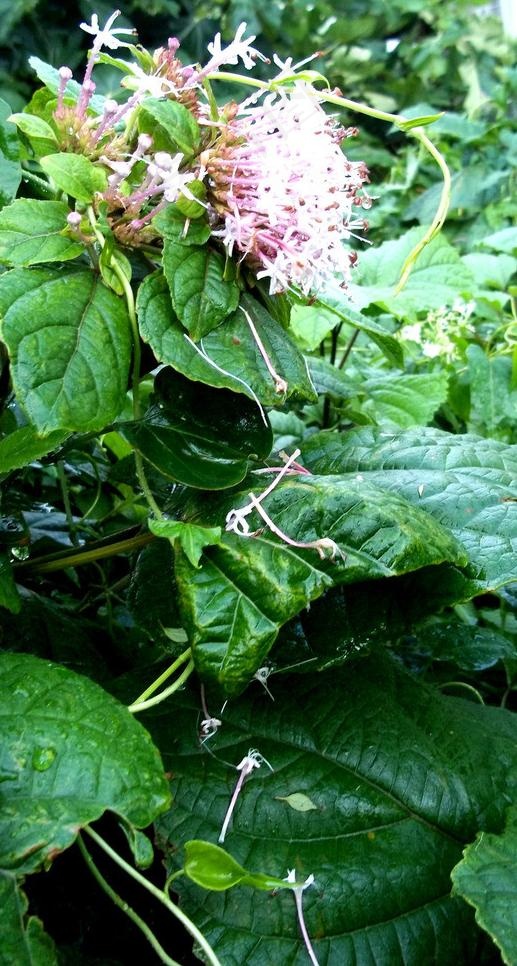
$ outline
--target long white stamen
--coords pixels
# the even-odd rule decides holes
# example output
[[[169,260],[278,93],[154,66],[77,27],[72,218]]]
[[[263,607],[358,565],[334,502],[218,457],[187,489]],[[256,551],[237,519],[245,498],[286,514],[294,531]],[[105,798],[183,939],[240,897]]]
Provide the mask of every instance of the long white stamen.
[[[285,394],[288,389],[288,384],[286,380],[276,372],[273,366],[256,328],[248,312],[241,306],[240,307],[246,318],[254,339],[267,368],[273,379],[275,384],[275,391],[279,394]]]
[[[223,843],[226,835],[237,800],[243,785],[246,778],[255,768],[259,768],[264,762],[271,771],[274,771],[269,762],[255,749],[251,749],[248,753],[236,767],[240,774],[234,789],[223,823],[220,834],[218,838],[219,843]]]

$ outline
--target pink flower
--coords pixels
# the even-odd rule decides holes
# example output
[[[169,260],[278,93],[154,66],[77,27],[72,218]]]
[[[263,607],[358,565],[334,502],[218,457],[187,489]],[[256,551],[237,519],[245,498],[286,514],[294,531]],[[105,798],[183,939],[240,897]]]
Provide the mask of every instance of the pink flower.
[[[261,104],[253,95],[223,130],[221,137],[205,163],[211,179],[213,204],[222,221],[213,234],[221,238],[229,254],[236,249],[253,264],[259,277],[269,277],[271,294],[295,285],[305,294],[319,290],[337,275],[345,285],[357,256],[343,244],[367,225],[354,209],[368,207],[370,202],[361,189],[369,177],[364,163],[348,161],[340,147],[341,141],[352,132],[344,130],[323,111],[316,91],[307,83],[298,80],[290,91],[283,90],[267,95]]]

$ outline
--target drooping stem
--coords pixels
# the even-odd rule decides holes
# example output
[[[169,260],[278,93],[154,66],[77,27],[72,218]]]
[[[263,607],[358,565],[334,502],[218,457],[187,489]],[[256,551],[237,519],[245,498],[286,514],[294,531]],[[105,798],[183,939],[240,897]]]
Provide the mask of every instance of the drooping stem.
[[[206,939],[197,927],[175,903],[160,889],[148,880],[125,860],[96,832],[91,827],[87,826],[83,829],[111,859],[121,868],[166,907],[172,915],[180,921],[201,948],[210,966],[223,966]]]
[[[195,665],[193,660],[189,660],[188,664],[183,671],[178,677],[175,682],[163,691],[147,700],[136,702],[127,708],[132,713],[138,713],[156,705],[160,703],[170,696],[182,687],[194,670]]]
[[[191,649],[189,647],[176,658],[174,662],[149,686],[138,697],[133,704],[135,705],[140,703],[148,698],[184,663],[190,659],[191,655]]]
[[[167,966],[181,966],[178,962],[169,957],[150,928],[128,903],[118,895],[104,878],[95,864],[82,839],[80,834],[77,839],[79,848],[88,867],[94,877],[103,890],[109,897],[131,920],[142,932],[145,936],[161,961]]]

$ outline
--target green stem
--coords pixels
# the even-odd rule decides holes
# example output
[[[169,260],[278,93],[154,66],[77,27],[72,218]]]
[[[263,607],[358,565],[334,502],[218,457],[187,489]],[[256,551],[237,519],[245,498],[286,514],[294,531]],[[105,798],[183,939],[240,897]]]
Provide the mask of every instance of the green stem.
[[[160,703],[178,690],[183,685],[194,670],[194,661],[190,659],[186,667],[173,684],[157,695],[145,701],[138,701],[128,707],[128,711],[132,713],[138,713],[156,705]]]
[[[191,650],[189,646],[155,681],[135,700],[134,705],[138,704],[152,695],[182,664],[189,660],[191,654]]]
[[[57,474],[59,481],[67,523],[71,541],[74,546],[78,546],[79,542],[73,517],[68,486],[68,482],[66,477],[63,460],[58,460],[57,465]]]
[[[128,552],[141,548],[156,538],[150,533],[143,533],[127,539],[113,542],[103,546],[92,549],[87,549],[59,555],[54,554],[32,560],[27,560],[15,565],[16,569],[28,569],[37,573],[48,573],[92,563],[98,560],[108,558],[124,552]]]
[[[476,699],[480,704],[484,705],[485,703],[481,695],[477,689],[470,685],[465,682],[452,680],[454,681],[450,681],[442,683],[438,686],[440,690],[453,687],[456,688],[465,689],[475,695]]]
[[[168,896],[131,866],[119,855],[91,827],[87,826],[83,829],[113,861],[159,901],[181,922],[203,951],[210,966],[222,966],[219,960],[208,942],[200,931],[195,925],[176,904],[172,902]]]
[[[145,922],[112,888],[104,878],[95,864],[80,835],[77,838],[79,848],[90,871],[103,890],[115,904],[119,908],[124,912],[143,933],[161,961],[168,966],[181,966],[178,962],[169,957],[159,942],[150,928]]]

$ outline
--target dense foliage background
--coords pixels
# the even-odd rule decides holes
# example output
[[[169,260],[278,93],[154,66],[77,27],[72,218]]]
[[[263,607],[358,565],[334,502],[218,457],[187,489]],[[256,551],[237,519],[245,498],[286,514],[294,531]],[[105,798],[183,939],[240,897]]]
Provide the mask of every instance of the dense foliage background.
[[[5,909],[0,927],[0,964],[155,964],[159,956],[93,879],[74,840],[91,821],[117,850],[159,885],[185,863],[181,849],[188,839],[215,842],[236,777],[235,764],[254,746],[274,765],[250,777],[225,848],[246,868],[283,878],[290,866],[317,882],[304,896],[309,931],[322,964],[517,963],[516,797],[517,583],[517,401],[516,56],[497,19],[479,15],[474,3],[428,0],[211,3],[127,0],[121,23],[137,26],[140,42],[152,50],[176,34],[185,63],[202,61],[217,29],[229,40],[244,19],[262,51],[300,60],[319,49],[318,67],[345,96],[410,118],[446,111],[428,130],[452,171],[452,197],[446,228],[422,253],[404,290],[393,295],[404,260],[435,210],[441,189],[435,164],[414,140],[373,117],[344,116],[361,131],[346,153],[368,165],[374,203],[368,215],[370,248],[360,244],[351,309],[331,302],[282,305],[297,352],[305,355],[318,396],[311,399],[293,362],[299,393],[267,412],[275,441],[254,423],[244,400],[180,362],[159,355],[158,322],[141,300],[143,397],[158,398],[189,457],[181,473],[179,448],[162,455],[144,447],[127,409],[98,431],[34,435],[24,405],[14,396],[7,327],[0,351],[1,580],[2,718],[10,743],[0,764],[4,802],[0,832],[0,892]],[[298,554],[287,560],[245,542],[239,559],[212,545],[198,570],[186,546],[192,536],[147,528],[148,511],[134,469],[133,449],[143,449],[154,499],[173,516],[214,528],[252,487],[247,470],[297,446],[315,481],[305,503],[286,482],[268,504],[290,534],[302,531],[311,512],[347,549],[347,559],[334,564]],[[81,73],[89,39],[76,28],[96,10],[102,22],[113,10],[109,5],[0,1],[0,204],[11,203],[18,162],[9,114],[22,111],[39,85],[28,56]],[[202,890],[193,876],[173,883],[183,907],[210,940],[223,965],[308,962],[298,931],[291,896],[238,886],[229,893]],[[100,871],[151,927],[175,960],[193,962],[190,939],[90,842]],[[202,699],[197,675],[168,700],[133,720],[125,709],[194,640],[196,668],[207,689]],[[235,586],[254,604],[241,619],[239,654],[228,647],[218,664],[207,643],[206,612],[226,629],[237,614]],[[23,170],[18,197],[42,198],[28,144],[21,134]],[[9,784],[30,733],[33,771],[15,796]],[[198,740],[204,697],[223,729],[207,741]],[[106,63],[97,71],[97,93],[115,95],[118,71]],[[266,640],[275,642],[263,662],[270,673],[255,680]],[[218,352],[217,329],[204,338],[208,354]],[[58,721],[50,746],[42,721]],[[156,849],[153,858],[138,829],[145,828]],[[136,259],[132,276],[138,283],[147,269]],[[157,361],[169,364],[153,381]],[[264,294],[261,309],[276,312]]]

